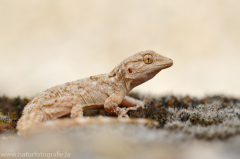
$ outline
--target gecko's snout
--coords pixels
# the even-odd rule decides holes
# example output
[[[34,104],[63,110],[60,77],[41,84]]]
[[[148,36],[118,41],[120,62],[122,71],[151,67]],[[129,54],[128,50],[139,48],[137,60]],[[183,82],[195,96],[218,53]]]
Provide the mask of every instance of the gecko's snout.
[[[164,63],[162,65],[162,69],[165,69],[171,67],[173,64],[173,60],[169,58],[165,59]]]
[[[168,61],[170,65],[169,67],[173,65],[173,60],[172,59],[168,59]]]

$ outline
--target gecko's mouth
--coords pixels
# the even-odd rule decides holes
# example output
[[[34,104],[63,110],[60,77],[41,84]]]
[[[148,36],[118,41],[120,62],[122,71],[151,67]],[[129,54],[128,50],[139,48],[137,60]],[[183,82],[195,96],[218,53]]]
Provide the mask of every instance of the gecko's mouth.
[[[168,59],[168,61],[164,64],[163,65],[162,69],[165,69],[171,67],[173,64],[173,60],[172,59]]]
[[[161,69],[165,69],[171,67],[173,64],[173,62],[170,58],[166,63],[162,63],[155,66],[161,67]]]
[[[168,64],[167,64],[163,66],[163,69],[165,69],[170,67],[174,64],[172,63]]]

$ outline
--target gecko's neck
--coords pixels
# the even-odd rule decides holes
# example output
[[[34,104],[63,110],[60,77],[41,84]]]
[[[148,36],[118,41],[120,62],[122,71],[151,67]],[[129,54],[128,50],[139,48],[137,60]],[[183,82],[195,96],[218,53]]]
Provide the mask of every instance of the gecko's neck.
[[[123,63],[121,63],[113,69],[108,75],[108,77],[112,79],[112,81],[116,82],[116,84],[122,85],[126,91],[126,93],[130,92],[131,90],[130,85],[131,81],[130,83],[129,79],[126,78],[126,71],[124,67]]]

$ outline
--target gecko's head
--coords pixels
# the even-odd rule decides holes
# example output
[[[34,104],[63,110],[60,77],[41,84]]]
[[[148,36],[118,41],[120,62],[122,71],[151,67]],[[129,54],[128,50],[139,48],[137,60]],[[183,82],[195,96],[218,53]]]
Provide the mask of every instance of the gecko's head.
[[[130,89],[131,89],[140,84],[152,78],[159,72],[163,69],[167,68],[173,65],[173,61],[172,60],[157,53],[153,51],[149,50],[145,51],[143,51],[136,54],[130,57],[123,61],[125,72],[125,78],[129,80],[127,81],[130,81]]]

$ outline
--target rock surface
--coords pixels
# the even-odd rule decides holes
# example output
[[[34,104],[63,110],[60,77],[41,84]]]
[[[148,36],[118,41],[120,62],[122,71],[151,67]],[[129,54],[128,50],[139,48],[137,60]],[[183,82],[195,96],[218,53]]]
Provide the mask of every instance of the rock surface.
[[[201,99],[194,98],[187,96],[183,97],[170,95],[172,96],[154,97],[149,97],[146,109],[140,109],[128,113],[130,117],[150,118],[156,120],[160,123],[160,127],[148,127],[143,125],[129,124],[94,125],[82,126],[76,126],[71,128],[34,135],[27,137],[19,137],[14,133],[2,133],[0,136],[0,151],[1,158],[16,158],[34,157],[42,158],[46,157],[63,158],[62,156],[74,158],[140,158],[163,158],[170,159],[211,158],[215,159],[227,158],[234,159],[239,157],[240,153],[240,100],[236,98],[221,96],[206,97]],[[103,109],[99,111],[85,112],[85,115],[94,116],[98,115],[109,116]],[[136,94],[131,94],[137,98],[144,98]],[[12,155],[8,157],[6,155]]]

